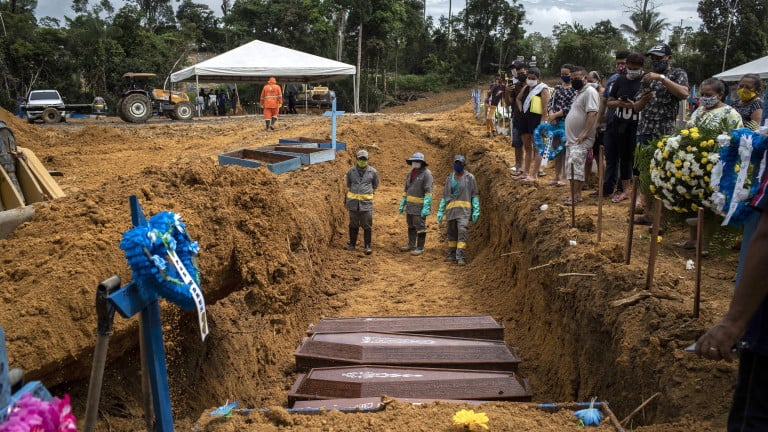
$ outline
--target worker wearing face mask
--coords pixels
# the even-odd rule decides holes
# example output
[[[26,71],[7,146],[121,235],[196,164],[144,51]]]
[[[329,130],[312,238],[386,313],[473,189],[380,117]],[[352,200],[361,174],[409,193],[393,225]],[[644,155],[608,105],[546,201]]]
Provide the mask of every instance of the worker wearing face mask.
[[[463,155],[455,155],[453,166],[453,172],[447,177],[437,215],[438,222],[442,224],[443,219],[447,219],[447,235],[449,247],[449,252],[446,258],[447,262],[455,262],[459,265],[466,265],[467,229],[470,219],[474,224],[478,221],[480,213],[479,193],[474,175],[465,170],[466,160]]]
[[[347,246],[347,250],[354,250],[356,246],[359,230],[362,226],[364,237],[364,251],[367,256],[371,254],[373,203],[374,191],[379,187],[379,179],[377,170],[368,164],[368,151],[361,150],[356,153],[356,165],[350,168],[346,175],[347,194],[345,201],[345,205],[349,212],[349,242]]]
[[[408,243],[400,249],[405,252],[410,251],[413,256],[423,255],[427,232],[426,218],[431,212],[431,205],[433,193],[433,176],[422,153],[417,152],[405,161],[412,168],[406,176],[404,190],[405,194],[400,201],[399,214],[405,214],[408,228]]]

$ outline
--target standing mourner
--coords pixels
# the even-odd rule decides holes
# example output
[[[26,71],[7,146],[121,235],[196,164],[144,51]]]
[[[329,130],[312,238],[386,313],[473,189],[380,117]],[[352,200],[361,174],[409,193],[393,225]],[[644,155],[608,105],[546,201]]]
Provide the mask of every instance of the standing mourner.
[[[347,194],[345,204],[349,212],[349,241],[347,249],[351,251],[355,249],[359,232],[359,228],[363,227],[364,241],[364,252],[368,255],[372,253],[371,245],[372,233],[373,202],[374,192],[379,187],[379,179],[377,170],[368,164],[368,151],[361,150],[356,153],[356,165],[350,168],[346,175]]]
[[[204,115],[205,107],[205,96],[202,90],[201,89],[196,99],[198,117],[202,117]]]
[[[221,90],[218,94],[217,98],[218,108],[219,115],[222,116],[227,115],[227,111],[226,107],[227,97],[226,90]]]
[[[19,95],[16,100],[17,106],[17,116],[20,118],[24,118],[24,114],[23,107],[26,101],[26,98],[20,95]]]
[[[417,256],[423,254],[427,231],[426,218],[431,212],[431,204],[433,196],[433,176],[422,153],[416,152],[405,162],[413,168],[406,174],[404,193],[398,210],[401,215],[405,212],[408,229],[408,244],[400,248],[403,252],[411,251],[411,254]]]
[[[513,86],[508,85],[505,93],[506,103],[511,109],[511,126],[510,130],[511,140],[511,144],[514,150],[515,164],[511,169],[512,173],[516,175],[522,170],[523,162],[523,142],[520,133],[520,127],[522,114],[516,102],[517,95],[527,86],[526,82],[527,76],[527,67],[524,62],[517,61],[513,63],[516,76],[513,80]]]
[[[479,193],[474,175],[465,170],[466,160],[462,154],[454,156],[453,171],[447,178],[444,187],[443,194],[437,214],[438,223],[442,223],[444,216],[447,221],[447,235],[449,247],[449,252],[446,258],[447,262],[455,262],[459,265],[466,265],[467,229],[470,219],[474,224],[478,221],[480,213]]]
[[[550,124],[559,128],[564,127],[564,122],[578,91],[571,86],[571,76],[574,66],[570,64],[563,64],[560,70],[562,83],[557,85],[548,103],[547,108]],[[564,186],[565,172],[564,162],[566,157],[561,153],[556,156],[552,162],[555,169],[554,179],[548,184],[556,186]],[[553,138],[552,147],[560,145],[560,138]]]
[[[736,355],[733,348],[738,348],[739,364],[738,376],[727,424],[727,432],[762,431],[768,430],[768,339],[768,286],[765,282],[765,264],[768,259],[768,176],[764,175],[759,189],[751,204],[759,213],[756,223],[753,218],[745,227],[742,249],[743,256],[738,265],[735,291],[726,315],[696,342],[695,350],[698,355],[713,360],[733,360]]]
[[[605,132],[608,125],[613,118],[616,110],[607,109],[607,102],[613,86],[618,78],[627,74],[626,60],[630,53],[627,51],[621,51],[616,53],[615,58],[615,72],[607,79],[604,90],[601,94],[598,116],[597,133]],[[603,196],[609,196],[613,194],[613,189],[618,182],[617,180],[618,172],[616,168],[612,172],[604,171]],[[610,138],[607,133],[603,133],[603,144],[606,149],[611,145]],[[599,161],[599,146],[596,145],[597,148],[593,147],[593,154]],[[618,192],[625,192],[619,183]],[[605,188],[606,184],[615,186],[609,188],[610,192]],[[595,192],[594,196],[599,195]]]
[[[679,102],[688,98],[689,94],[688,75],[683,69],[671,67],[672,51],[668,44],[662,43],[654,46],[646,53],[651,59],[651,71],[646,73],[642,78],[642,83],[643,94],[634,106],[640,113],[637,142],[640,146],[655,142],[663,136],[675,133],[675,120],[679,111]],[[643,202],[638,203],[637,210],[640,211],[644,209],[646,214],[635,219],[635,223],[644,224],[650,224],[652,219],[648,217],[650,208],[651,200],[648,191],[643,191]]]
[[[218,94],[218,90],[215,90],[210,92],[208,97],[209,99],[208,104],[211,115],[216,116],[218,111],[217,106]]]
[[[760,98],[761,86],[761,80],[758,74],[750,73],[743,76],[739,81],[737,92],[738,100],[731,104],[741,116],[744,125],[756,130],[762,116],[763,111],[762,104],[762,99]]]
[[[582,187],[585,177],[584,171],[587,154],[594,144],[596,132],[595,126],[599,107],[599,95],[596,89],[586,84],[586,69],[576,66],[571,73],[571,85],[577,92],[565,121],[566,143],[566,172],[575,193],[573,198],[569,196],[565,199],[565,205],[577,205],[581,200]]]
[[[540,81],[541,71],[533,66],[527,71],[526,86],[517,96],[516,101],[518,109],[522,114],[520,122],[520,133],[523,144],[524,156],[523,170],[518,170],[516,180],[522,180],[536,182],[541,174],[538,170],[541,164],[541,158],[533,144],[533,132],[541,123],[549,121],[546,111],[550,96],[547,84]]]
[[[502,81],[501,77],[497,77],[489,90],[488,98],[489,104],[489,108],[486,120],[486,137],[491,137],[496,135],[496,131],[494,125],[495,116],[498,106],[501,101],[505,91],[505,87]]]
[[[275,130],[274,125],[278,118],[279,110],[283,99],[282,90],[274,77],[270,77],[267,84],[263,87],[260,98],[260,102],[263,108],[263,114],[266,125],[265,130]]]

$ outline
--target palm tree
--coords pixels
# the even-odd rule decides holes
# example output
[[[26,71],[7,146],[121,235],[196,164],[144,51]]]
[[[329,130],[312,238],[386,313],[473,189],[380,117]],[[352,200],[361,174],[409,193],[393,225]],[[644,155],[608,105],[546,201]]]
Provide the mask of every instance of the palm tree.
[[[660,13],[654,10],[655,6],[649,7],[649,0],[642,0],[642,7],[639,1],[635,4],[639,5],[634,9],[630,16],[631,25],[621,24],[620,29],[631,37],[635,43],[635,48],[641,49],[645,49],[652,43],[660,39],[662,32],[670,26],[665,19],[660,18]]]

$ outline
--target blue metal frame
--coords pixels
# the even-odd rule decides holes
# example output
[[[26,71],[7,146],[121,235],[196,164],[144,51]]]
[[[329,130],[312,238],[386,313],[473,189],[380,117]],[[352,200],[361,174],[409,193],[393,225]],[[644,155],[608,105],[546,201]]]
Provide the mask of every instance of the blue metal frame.
[[[131,282],[109,296],[108,300],[123,317],[129,318],[139,313],[142,324],[142,328],[146,351],[141,354],[145,357],[147,365],[157,432],[170,432],[174,430],[163,339],[162,326],[158,296],[153,292],[143,288],[135,282]],[[136,196],[129,196],[132,223],[134,227],[149,225]]]
[[[41,400],[50,401],[52,397],[50,393],[44,385],[39,381],[33,381],[26,384],[19,390],[15,393],[11,395],[11,386],[9,380],[9,363],[7,357],[4,328],[0,327],[0,422],[4,421],[9,412],[8,408],[12,406],[21,399],[24,394],[29,393]]]

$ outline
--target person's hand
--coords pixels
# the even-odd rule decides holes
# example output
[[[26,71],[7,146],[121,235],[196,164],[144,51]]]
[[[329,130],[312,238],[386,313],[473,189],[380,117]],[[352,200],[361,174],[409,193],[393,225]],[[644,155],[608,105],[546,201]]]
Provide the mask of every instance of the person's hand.
[[[421,213],[421,217],[424,218],[426,218],[430,213],[430,208],[426,207],[428,206],[423,206]]]
[[[474,211],[471,216],[471,220],[474,224],[475,223],[478,221],[479,217],[479,212],[475,213]]]
[[[401,199],[401,201],[398,209],[398,213],[403,214],[406,204],[407,199],[404,195]]]
[[[697,341],[695,351],[698,356],[713,360],[725,360],[730,362],[735,358],[736,354],[733,349],[741,336],[744,330],[743,326],[727,319],[723,319],[714,326]]]
[[[438,224],[442,224],[443,217],[444,215],[442,211],[438,211],[437,216]]]

